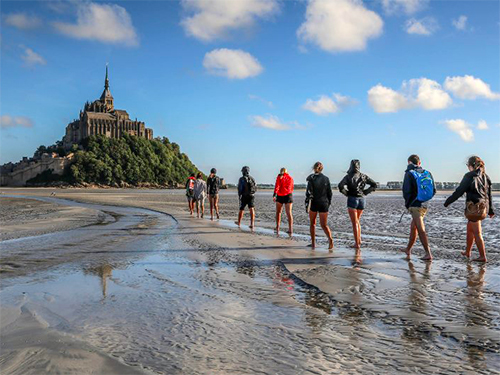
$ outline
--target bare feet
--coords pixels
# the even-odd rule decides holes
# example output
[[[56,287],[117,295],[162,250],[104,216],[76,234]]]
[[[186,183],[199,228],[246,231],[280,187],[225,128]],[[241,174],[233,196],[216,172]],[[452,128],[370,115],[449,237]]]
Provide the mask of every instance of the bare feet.
[[[462,251],[464,252],[461,252],[461,255],[467,258],[470,258],[471,255],[472,254],[466,251]]]
[[[486,258],[478,257],[479,258],[475,258],[471,261],[478,262],[486,263],[487,261],[487,259]]]
[[[425,256],[420,258],[421,260],[426,261],[432,261],[432,259],[433,259],[431,255],[427,255]]]
[[[241,226],[240,222],[236,221],[234,222],[239,228]]]
[[[352,244],[354,245],[350,245],[350,247],[356,249],[360,249],[361,245],[360,247],[360,244]]]
[[[316,246],[314,243],[312,243],[306,246],[312,248],[312,250],[314,250]]]
[[[293,231],[290,231],[290,230],[286,232],[290,237],[293,235]]]
[[[216,216],[217,219],[221,218],[219,217],[219,213],[217,213]]]
[[[328,249],[331,250],[333,250],[334,246],[333,239],[329,239],[329,245]]]
[[[406,253],[406,255],[405,259],[408,260],[412,259],[411,258],[411,254],[409,250],[407,249],[402,249],[401,252],[403,252],[405,255]]]

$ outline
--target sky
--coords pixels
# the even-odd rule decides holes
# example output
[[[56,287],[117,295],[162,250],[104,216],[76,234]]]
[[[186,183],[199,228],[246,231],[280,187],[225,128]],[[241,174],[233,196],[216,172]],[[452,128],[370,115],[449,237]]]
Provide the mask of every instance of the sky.
[[[381,183],[402,179],[409,154],[417,153],[437,181],[459,181],[466,171],[465,160],[473,154],[482,157],[492,181],[500,182],[500,1],[355,0],[312,0],[290,1],[273,0],[107,1],[1,1],[0,8],[0,164],[32,155],[39,145],[51,145],[64,136],[66,124],[77,117],[85,102],[98,99],[103,89],[105,66],[108,62],[110,85],[117,109],[124,109],[154,130],[154,136],[169,137],[205,174],[214,166],[227,182],[236,182],[242,166],[247,164],[258,183],[272,183],[282,166],[287,168],[297,184],[304,181],[316,161],[322,161],[332,182],[340,182],[352,159],[360,159],[362,171]]]

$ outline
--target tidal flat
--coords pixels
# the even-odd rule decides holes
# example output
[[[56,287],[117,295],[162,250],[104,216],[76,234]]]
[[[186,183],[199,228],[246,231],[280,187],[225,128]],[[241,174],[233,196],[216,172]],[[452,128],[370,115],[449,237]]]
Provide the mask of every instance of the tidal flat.
[[[465,242],[465,222],[462,202],[447,210],[441,207],[447,193],[440,193],[432,202],[426,224],[436,260],[431,263],[404,260],[399,250],[405,246],[410,219],[406,214],[400,223],[403,202],[399,194],[379,193],[369,196],[362,222],[364,241],[360,258],[348,246],[353,241],[344,198],[336,193],[330,214],[336,249],[330,254],[323,239],[314,253],[307,246],[307,225],[302,192],[295,193],[295,237],[273,235],[274,207],[270,191],[257,193],[257,230],[253,233],[245,226],[238,230],[233,223],[238,207],[235,191],[221,192],[221,220],[213,221],[189,217],[183,192],[166,190],[2,189],[1,209],[24,213],[21,219],[13,214],[9,225],[45,225],[73,219],[71,226],[54,225],[51,231],[30,230],[1,240],[0,337],[0,369],[2,374],[85,373],[116,374],[223,374],[440,373],[500,374],[500,237],[497,218],[484,221],[484,234],[490,263],[481,265],[465,262],[459,254]],[[24,212],[29,204],[36,214],[44,213],[43,219]],[[84,210],[91,220],[74,220]]]

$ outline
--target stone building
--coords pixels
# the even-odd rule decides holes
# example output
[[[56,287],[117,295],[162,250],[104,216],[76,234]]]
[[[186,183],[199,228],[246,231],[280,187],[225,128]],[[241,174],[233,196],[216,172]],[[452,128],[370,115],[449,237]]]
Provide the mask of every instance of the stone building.
[[[89,136],[94,135],[105,135],[106,137],[119,138],[124,133],[149,139],[153,139],[153,130],[146,127],[144,122],[130,119],[128,113],[124,110],[114,109],[114,99],[109,88],[108,69],[106,65],[106,72],[104,90],[100,98],[91,103],[87,102],[84,106],[84,110],[80,111],[79,119],[75,120],[67,125],[66,129],[66,133],[63,139],[63,144],[66,149],[71,148],[73,144],[77,144]]]

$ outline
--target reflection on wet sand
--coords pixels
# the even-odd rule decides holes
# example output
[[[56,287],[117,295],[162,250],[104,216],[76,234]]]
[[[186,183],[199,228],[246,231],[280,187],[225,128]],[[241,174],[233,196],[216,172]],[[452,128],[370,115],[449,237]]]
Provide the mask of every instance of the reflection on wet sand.
[[[484,327],[488,328],[492,326],[492,318],[488,304],[484,300],[484,295],[483,290],[486,271],[486,265],[479,265],[477,274],[474,270],[474,268],[471,264],[467,264],[467,288],[464,299],[464,310],[465,326],[470,328],[477,327],[481,328]],[[475,367],[485,368],[484,363],[485,351],[484,347],[475,343],[466,341],[464,344],[468,357],[470,363]]]
[[[92,274],[97,276],[100,278],[101,282],[102,291],[103,299],[105,299],[107,294],[107,284],[108,278],[111,278],[114,267],[109,264],[104,264],[99,266],[93,267],[89,267],[84,269],[84,274]]]

